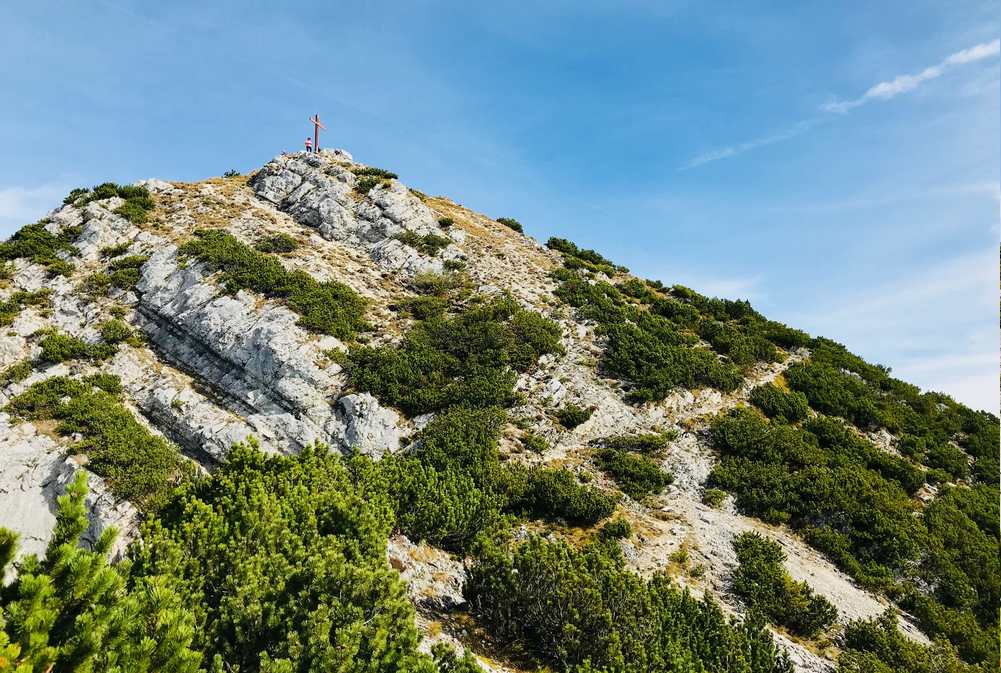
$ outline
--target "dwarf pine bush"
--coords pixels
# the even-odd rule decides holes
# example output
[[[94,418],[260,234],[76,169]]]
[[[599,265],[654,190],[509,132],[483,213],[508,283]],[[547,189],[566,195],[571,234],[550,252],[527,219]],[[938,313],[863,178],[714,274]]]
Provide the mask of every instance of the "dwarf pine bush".
[[[837,616],[837,611],[825,597],[815,595],[806,583],[793,581],[782,566],[785,556],[779,543],[752,532],[747,532],[736,537],[733,542],[739,565],[733,576],[732,586],[735,593],[742,598],[749,609],[761,612],[774,623],[784,626],[794,633],[804,637],[813,637],[833,624]]]

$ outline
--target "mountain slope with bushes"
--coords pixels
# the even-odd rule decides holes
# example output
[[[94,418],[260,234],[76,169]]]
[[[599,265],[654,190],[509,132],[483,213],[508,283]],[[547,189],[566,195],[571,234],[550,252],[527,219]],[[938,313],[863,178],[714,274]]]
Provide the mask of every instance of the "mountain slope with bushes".
[[[7,582],[0,594],[0,671],[510,671],[898,671],[988,671],[998,659],[998,418],[904,383],[835,342],[768,319],[746,302],[711,298],[685,287],[637,278],[613,261],[562,238],[538,244],[515,219],[487,217],[408,187],[389,171],[361,164],[341,150],[280,155],[255,172],[190,183],[151,181],[76,189],[47,217],[0,243],[0,554]]]

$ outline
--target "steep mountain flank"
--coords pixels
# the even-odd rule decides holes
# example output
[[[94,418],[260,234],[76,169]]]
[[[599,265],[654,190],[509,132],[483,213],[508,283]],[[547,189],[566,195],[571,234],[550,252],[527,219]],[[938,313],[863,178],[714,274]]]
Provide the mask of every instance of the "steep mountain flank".
[[[589,670],[630,671],[985,671],[998,658],[998,419],[894,379],[837,344],[770,321],[745,302],[708,298],[684,287],[639,279],[599,254],[558,238],[541,246],[510,219],[495,220],[404,186],[391,172],[360,164],[343,150],[279,155],[256,172],[184,184],[155,180],[74,190],[60,208],[0,246],[0,525],[18,534],[17,562],[7,563],[0,659],[60,672],[86,660],[97,670],[125,670],[358,671]],[[152,654],[124,646],[168,631],[183,634]],[[138,625],[127,637],[104,624],[111,604]],[[15,554],[12,536],[0,536],[4,560]],[[51,618],[28,619],[43,601]]]

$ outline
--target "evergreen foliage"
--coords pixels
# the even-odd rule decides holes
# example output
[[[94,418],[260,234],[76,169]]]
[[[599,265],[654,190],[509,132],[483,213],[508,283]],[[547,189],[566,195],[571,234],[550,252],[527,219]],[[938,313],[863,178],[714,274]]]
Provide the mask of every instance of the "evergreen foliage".
[[[743,599],[748,608],[764,615],[772,622],[788,628],[792,633],[805,637],[812,637],[829,628],[837,618],[837,611],[825,597],[815,595],[805,582],[795,582],[781,566],[786,557],[779,544],[753,532],[747,532],[736,537],[733,542],[739,565],[733,576],[732,587],[734,592]]]
[[[526,432],[519,438],[523,446],[530,451],[537,454],[543,454],[550,448],[548,442],[541,436],[532,432]]]
[[[556,295],[577,309],[580,317],[596,321],[606,341],[600,365],[609,374],[630,384],[629,396],[635,403],[662,399],[679,386],[692,388],[702,384],[728,391],[736,389],[742,379],[741,371],[733,364],[720,361],[712,351],[696,346],[697,338],[692,326],[677,322],[646,308],[633,306],[623,293],[613,285],[600,281],[594,282],[565,269],[554,273],[560,283]]]
[[[227,233],[219,230],[197,230],[194,239],[181,246],[180,253],[197,258],[212,270],[221,272],[221,280],[230,291],[248,289],[285,302],[288,307],[300,315],[299,324],[305,329],[345,339],[354,337],[356,333],[368,327],[363,318],[366,303],[364,299],[347,286],[335,281],[319,282],[301,270],[287,271],[276,257],[254,250]]]
[[[784,391],[773,383],[766,383],[753,389],[749,396],[749,401],[757,407],[769,418],[777,418],[791,422],[800,421],[807,417],[809,410],[809,404],[804,394],[794,391]]]
[[[517,219],[505,217],[501,217],[496,219],[497,222],[519,233],[523,233],[523,226]]]
[[[890,376],[888,368],[867,363],[836,342],[818,338],[813,345],[810,360],[792,365],[785,374],[791,388],[805,394],[812,408],[820,412],[845,418],[862,429],[884,428],[903,437],[904,451],[927,458],[931,454],[931,467],[955,471],[954,477],[959,478],[965,473],[955,452],[945,446],[955,441],[974,461],[970,474],[985,483],[998,484],[998,447],[1001,442],[1001,424],[993,414],[972,410],[939,393],[921,393],[918,388]]]
[[[716,488],[708,488],[704,490],[702,499],[703,503],[715,509],[720,507],[724,501],[727,495],[726,491]]]
[[[422,235],[410,230],[406,230],[394,235],[393,238],[414,249],[423,254],[434,257],[452,242],[449,238],[432,233]]]
[[[260,252],[269,253],[288,253],[294,251],[299,245],[297,240],[293,237],[285,233],[279,233],[264,238],[257,242],[254,247]]]
[[[854,621],[847,626],[842,637],[843,650],[839,662],[839,673],[987,673],[997,670],[993,662],[984,662],[978,665],[970,665],[960,660],[955,650],[946,643],[938,642],[930,646],[922,645],[908,638],[898,629],[896,614],[889,608],[883,615],[867,621]]]
[[[556,417],[560,424],[566,429],[571,430],[586,422],[594,412],[594,408],[585,408],[572,404],[568,404],[556,412]]]
[[[631,452],[608,448],[600,451],[597,456],[599,465],[612,476],[623,491],[635,500],[640,500],[646,496],[658,493],[673,481],[673,476],[661,469],[658,462],[645,455]]]
[[[90,377],[81,381],[63,377],[53,377],[35,384],[9,401],[6,410],[16,417],[27,420],[55,419],[59,421],[55,431],[67,437],[79,433],[83,438],[71,448],[88,456],[88,469],[105,478],[113,494],[151,510],[161,507],[173,485],[180,481],[185,471],[176,448],[162,438],[149,432],[119,400],[120,386],[117,377],[105,374]]]
[[[546,244],[549,248],[562,253],[565,267],[569,269],[584,269],[588,271],[604,273],[608,276],[613,276],[618,272],[625,272],[629,271],[624,267],[616,265],[602,256],[594,250],[578,248],[575,244],[566,239],[553,237],[548,240]]]
[[[47,289],[42,289],[34,292],[16,291],[5,300],[0,300],[0,327],[5,327],[12,324],[25,306],[41,306],[48,303],[51,292]]]
[[[179,673],[200,672],[201,654],[192,648],[195,632],[194,618],[182,605],[181,597],[169,587],[166,578],[151,576],[128,581],[127,569],[108,565],[107,555],[116,531],[106,530],[92,551],[80,547],[80,538],[89,525],[85,510],[86,473],[80,470],[64,495],[59,497],[56,526],[44,558],[27,557],[20,563],[18,576],[0,592],[0,671],[62,673],[78,672],[109,673],[169,671]],[[0,575],[5,570],[15,551],[16,536],[0,528]]]
[[[970,663],[992,659],[997,645],[997,605],[1001,597],[1001,562],[998,557],[996,486],[946,488],[923,510],[908,496],[921,484],[921,472],[903,459],[883,452],[841,422],[821,415],[799,428],[774,420],[770,422],[751,409],[742,409],[716,420],[712,429],[713,441],[723,457],[710,476],[709,485],[734,491],[740,511],[774,522],[786,522],[802,532],[807,542],[829,555],[839,566],[868,587],[886,590],[915,615],[924,632],[950,640]]]
[[[0,243],[0,261],[22,258],[46,267],[50,275],[61,275],[68,276],[74,267],[59,256],[75,255],[78,250],[71,244],[79,235],[82,230],[78,227],[65,227],[58,235],[47,231],[45,220],[32,224],[26,225],[12,235],[9,240]]]
[[[124,203],[114,211],[134,224],[141,224],[148,221],[150,211],[154,210],[155,204],[152,196],[146,187],[133,185],[119,185],[110,181],[96,186],[92,189],[80,188],[74,189],[64,200],[64,204],[72,204],[79,207],[83,207],[89,203],[115,197],[123,199]]]
[[[647,581],[625,570],[622,556],[615,545],[600,542],[578,550],[561,541],[549,542],[535,536],[513,549],[486,545],[469,574],[465,592],[475,616],[502,642],[521,645],[538,658],[562,670],[583,672],[616,671],[623,673],[686,671],[789,673],[792,666],[761,627],[751,622],[731,623],[716,604],[697,600],[674,586],[669,578],[660,574]]]
[[[538,314],[523,309],[511,297],[501,297],[466,308],[453,315],[443,314],[432,315],[417,323],[398,346],[360,346],[351,349],[347,366],[350,383],[355,389],[372,392],[384,402],[398,407],[411,416],[443,409],[456,404],[471,407],[507,406],[514,401],[513,388],[517,374],[531,368],[542,354],[562,352],[559,326]]]
[[[57,363],[75,359],[85,359],[95,361],[102,361],[112,357],[117,350],[117,343],[124,339],[117,339],[122,333],[115,328],[116,324],[124,326],[130,336],[132,334],[129,328],[119,321],[104,323],[112,328],[108,330],[108,335],[117,340],[111,341],[106,339],[100,342],[92,344],[67,334],[53,330],[44,335],[39,343],[41,350],[39,357],[41,362]],[[102,328],[102,338],[105,332]]]
[[[33,362],[29,359],[24,359],[9,366],[0,373],[0,386],[19,382],[27,378],[33,372]]]
[[[384,182],[381,178],[373,175],[362,175],[357,181],[354,187],[355,191],[362,195],[366,195],[374,188]]]
[[[528,516],[553,521],[559,520],[575,526],[592,525],[612,514],[616,503],[615,498],[591,486],[581,484],[571,472],[564,468],[534,467],[527,469],[509,466],[504,475],[508,510]]]
[[[600,528],[598,534],[600,539],[605,540],[615,540],[628,538],[632,533],[632,527],[626,519],[618,518],[607,522]]]
[[[298,456],[268,456],[251,446],[236,445],[212,477],[188,484],[144,531],[144,544],[137,548],[133,572],[140,577],[167,576],[196,618],[195,644],[209,661],[218,658],[222,669],[244,673],[300,671],[382,672],[405,671],[432,673],[437,669],[433,659],[417,651],[418,635],[404,585],[385,560],[386,540],[394,521],[385,483],[373,463],[359,456],[344,460],[320,447],[304,449]],[[438,653],[445,670],[470,671],[471,663]]]
[[[354,174],[359,177],[366,176],[370,176],[386,180],[395,179],[399,176],[396,174],[390,171],[374,167],[355,167],[351,169]]]

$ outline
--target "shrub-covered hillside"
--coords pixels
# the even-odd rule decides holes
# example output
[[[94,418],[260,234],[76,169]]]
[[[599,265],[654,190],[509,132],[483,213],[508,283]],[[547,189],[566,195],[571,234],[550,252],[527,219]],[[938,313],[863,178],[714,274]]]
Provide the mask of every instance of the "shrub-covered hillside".
[[[104,184],[75,190],[47,217],[0,244],[0,562],[9,581],[0,593],[0,671],[188,671],[285,673],[315,671],[815,672],[986,671],[998,658],[998,418],[906,384],[836,343],[767,319],[745,301],[708,298],[688,288],[640,279],[600,254],[563,239],[535,242],[531,223],[489,218],[407,187],[389,170],[362,165],[342,150],[281,155],[248,177],[235,173],[197,183]]]

